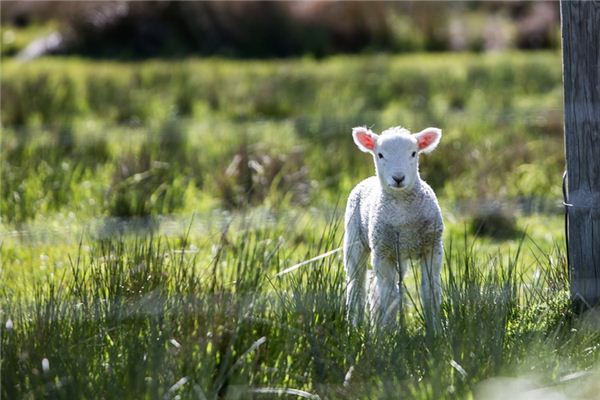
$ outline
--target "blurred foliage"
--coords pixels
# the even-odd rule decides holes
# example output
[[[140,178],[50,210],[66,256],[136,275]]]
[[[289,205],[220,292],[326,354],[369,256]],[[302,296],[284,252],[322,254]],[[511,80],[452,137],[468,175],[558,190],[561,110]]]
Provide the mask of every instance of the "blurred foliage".
[[[117,162],[117,166],[112,178],[112,184],[106,195],[106,206],[110,215],[121,217],[145,216],[152,213],[167,214],[172,212],[183,205],[185,191],[188,183],[185,175],[179,173],[168,163],[157,161],[152,161],[152,156],[149,148],[143,147],[139,154],[124,154]]]
[[[306,205],[309,201],[311,193],[307,175],[307,168],[303,162],[303,153],[298,150],[286,155],[276,154],[269,154],[269,150],[259,145],[251,147],[248,143],[243,143],[236,152],[231,162],[223,172],[216,177],[215,185],[217,194],[222,201],[224,207],[231,209],[238,209],[247,205],[259,204],[268,199],[277,202],[282,198],[289,197],[295,204]]]
[[[313,60],[253,62],[219,60],[131,63],[91,62],[74,59],[46,59],[32,63],[4,62],[0,93],[4,101],[2,107],[2,221],[25,221],[47,210],[65,210],[73,206],[73,200],[85,192],[86,200],[78,203],[78,210],[97,215],[98,208],[111,215],[143,215],[203,208],[202,204],[189,203],[195,190],[220,201],[224,207],[237,208],[266,201],[276,204],[335,204],[362,178],[374,173],[370,158],[356,149],[348,134],[353,126],[368,124],[376,131],[400,124],[415,132],[427,126],[439,126],[445,131],[440,148],[421,160],[421,174],[449,204],[465,204],[476,198],[483,203],[499,200],[532,206],[528,210],[545,209],[560,196],[560,175],[563,167],[561,71],[558,53],[509,53],[493,55],[438,55],[337,57],[322,61]]]
[[[3,22],[0,27],[0,55],[3,57],[10,57],[15,56],[27,47],[30,43],[39,38],[47,36],[59,28],[59,24],[55,21],[46,21],[42,23],[20,24],[17,18],[17,21],[7,22]],[[4,13],[4,1],[0,5]]]
[[[30,26],[50,21],[57,26],[59,40],[47,46],[41,40],[29,47],[26,58],[45,53],[63,53],[108,58],[178,57],[191,54],[216,55],[239,57],[285,57],[298,55],[325,56],[339,53],[385,51],[493,51],[514,48],[556,48],[559,44],[559,8],[557,2],[512,1],[508,2],[467,2],[421,1],[391,2],[375,1],[337,2],[314,0],[285,2],[253,1],[210,2],[140,1],[32,2],[2,1],[2,21],[9,27],[3,41],[3,55],[11,55],[24,48],[22,37],[31,37],[26,33]]]
[[[62,210],[68,204],[70,211],[77,211],[82,207],[93,207],[97,202],[102,186],[91,181],[102,180],[103,170],[111,159],[109,147],[105,139],[100,137],[89,137],[83,141],[75,136],[71,126],[67,125],[62,127],[38,133],[32,138],[28,129],[17,130],[2,136],[2,156],[0,172],[1,179],[0,191],[1,195],[0,210],[1,222],[22,222],[37,216]]]
[[[477,211],[471,218],[470,223],[470,230],[473,235],[478,236],[487,236],[498,240],[514,238],[524,232],[519,232],[515,215],[499,205],[493,206],[493,205]]]

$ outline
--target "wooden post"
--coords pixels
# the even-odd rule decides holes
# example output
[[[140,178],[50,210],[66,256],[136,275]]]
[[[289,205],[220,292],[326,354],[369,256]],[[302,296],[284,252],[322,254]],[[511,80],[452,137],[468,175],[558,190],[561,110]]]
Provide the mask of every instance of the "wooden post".
[[[563,59],[565,143],[568,191],[567,204],[568,243],[571,296],[577,311],[600,304],[600,1],[577,1],[561,0],[561,12]]]

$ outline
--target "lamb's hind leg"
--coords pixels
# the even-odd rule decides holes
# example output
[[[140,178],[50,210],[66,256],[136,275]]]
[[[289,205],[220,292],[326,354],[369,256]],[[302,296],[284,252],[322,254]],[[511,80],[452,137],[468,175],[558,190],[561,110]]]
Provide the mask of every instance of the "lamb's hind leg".
[[[344,237],[344,263],[346,272],[347,282],[346,304],[349,319],[356,325],[362,321],[364,317],[366,286],[366,272],[368,253],[367,249],[359,238],[357,230],[350,227],[346,227],[346,233]]]
[[[440,319],[439,315],[441,300],[441,280],[440,276],[442,263],[442,246],[441,241],[434,245],[431,249],[423,254],[421,260],[421,295],[424,312],[425,320],[428,327],[432,327],[434,332],[439,331]]]

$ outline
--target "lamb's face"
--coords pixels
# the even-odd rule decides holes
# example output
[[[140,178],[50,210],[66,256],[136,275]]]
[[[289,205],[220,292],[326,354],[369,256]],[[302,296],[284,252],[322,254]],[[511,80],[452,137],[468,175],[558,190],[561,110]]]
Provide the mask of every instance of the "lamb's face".
[[[418,147],[416,139],[406,131],[402,130],[396,131],[387,130],[378,139],[375,148],[374,157],[377,174],[383,187],[387,187],[393,190],[399,190],[412,187],[417,177],[418,161]]]
[[[392,191],[398,191],[411,188],[418,179],[418,155],[422,152],[430,152],[438,145],[441,135],[441,130],[434,128],[428,128],[414,135],[404,128],[391,128],[378,135],[363,127],[353,128],[353,136],[357,145],[362,151],[369,152],[373,155],[378,176],[383,188]]]

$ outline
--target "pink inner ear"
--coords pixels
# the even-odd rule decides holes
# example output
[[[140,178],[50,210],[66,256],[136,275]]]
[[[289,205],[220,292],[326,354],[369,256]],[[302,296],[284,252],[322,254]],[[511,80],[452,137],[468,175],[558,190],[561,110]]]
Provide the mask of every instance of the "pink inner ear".
[[[419,136],[418,141],[418,146],[419,150],[424,150],[422,149],[426,148],[434,142],[437,136],[436,133],[432,132],[427,132]]]
[[[373,150],[375,146],[375,141],[372,136],[367,133],[361,132],[360,131],[357,135],[358,141],[366,148],[370,150]]]

